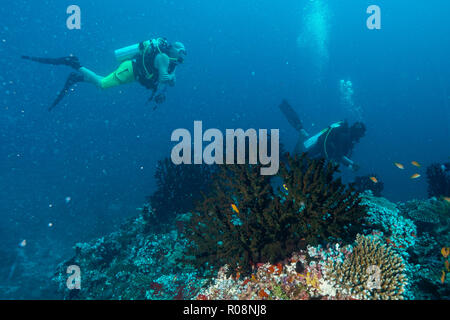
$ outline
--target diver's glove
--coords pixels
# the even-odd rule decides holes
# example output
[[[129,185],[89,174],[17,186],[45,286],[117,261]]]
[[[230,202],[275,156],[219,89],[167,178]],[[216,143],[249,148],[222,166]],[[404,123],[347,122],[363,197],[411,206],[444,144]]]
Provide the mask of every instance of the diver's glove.
[[[172,79],[169,80],[168,83],[171,87],[175,86],[176,80],[176,76],[174,73],[172,76]]]

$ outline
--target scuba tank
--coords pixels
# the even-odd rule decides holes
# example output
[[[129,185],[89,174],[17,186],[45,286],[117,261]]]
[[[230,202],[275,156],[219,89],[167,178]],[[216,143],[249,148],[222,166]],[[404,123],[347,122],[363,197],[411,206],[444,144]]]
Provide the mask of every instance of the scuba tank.
[[[327,139],[330,132],[335,128],[337,128],[341,126],[342,125],[342,121],[340,121],[330,125],[329,127],[324,129],[304,142],[304,145],[305,149],[308,149],[315,145],[318,141],[319,138],[328,131],[328,132],[325,139],[324,146],[326,143],[326,139]],[[326,145],[325,147],[325,153],[326,151]]]
[[[133,58],[138,54],[140,53],[140,42],[136,44],[132,45],[115,50],[114,52],[116,59],[118,62],[122,62],[126,60],[129,60]],[[150,40],[148,40],[143,43],[145,47],[146,46],[150,44]]]

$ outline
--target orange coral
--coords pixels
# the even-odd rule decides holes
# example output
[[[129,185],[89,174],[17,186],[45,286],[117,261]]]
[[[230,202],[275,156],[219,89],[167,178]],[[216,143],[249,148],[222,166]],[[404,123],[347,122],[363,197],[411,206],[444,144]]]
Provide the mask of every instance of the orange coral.
[[[450,252],[450,247],[443,247],[441,250],[441,254],[445,257],[443,258],[447,258],[449,256]]]
[[[269,297],[269,296],[265,290],[263,289],[261,289],[258,294],[259,297],[261,298],[265,298]]]

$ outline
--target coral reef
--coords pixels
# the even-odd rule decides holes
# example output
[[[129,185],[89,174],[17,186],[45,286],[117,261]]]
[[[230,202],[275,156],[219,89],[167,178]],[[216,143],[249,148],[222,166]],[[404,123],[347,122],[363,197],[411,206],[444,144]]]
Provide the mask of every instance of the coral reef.
[[[208,188],[211,175],[214,170],[214,166],[202,165],[175,165],[168,157],[163,160],[158,161],[155,177],[157,185],[157,189],[148,199],[153,210],[155,222],[162,223],[172,222],[176,214],[188,212],[194,208],[197,201],[201,199],[201,192],[205,192]]]
[[[212,191],[196,209],[187,225],[185,234],[190,243],[189,254],[197,267],[212,267],[217,269],[226,264],[230,273],[248,274],[255,263],[266,262],[276,263],[308,244],[325,243],[329,240],[344,241],[352,241],[361,226],[362,219],[365,214],[365,208],[361,206],[358,194],[341,183],[340,179],[332,179],[337,167],[322,160],[310,160],[304,155],[293,158],[287,155],[288,163],[281,166],[279,174],[284,183],[284,190],[274,191],[267,176],[260,176],[258,166],[238,165],[223,167],[214,182]]]
[[[391,247],[395,248],[397,253],[400,253],[402,256],[407,257],[407,249],[414,245],[417,237],[417,229],[415,223],[410,219],[404,216],[398,206],[384,198],[374,197],[371,192],[366,192],[361,195],[362,201],[361,203],[365,205],[368,213],[366,219],[367,223],[381,236],[383,236],[387,244]]]
[[[373,194],[374,196],[379,197],[381,196],[381,192],[383,191],[384,187],[384,185],[380,178],[375,174],[368,174],[370,175],[361,176],[357,176],[352,184],[353,188],[357,191],[361,193],[365,191],[370,190]],[[376,178],[378,182],[376,183],[374,182],[369,178],[374,177]]]
[[[176,230],[172,230],[167,233],[147,233],[143,213],[138,218],[131,220],[118,231],[89,243],[78,243],[75,247],[75,256],[67,261],[59,265],[57,274],[53,279],[58,284],[60,293],[67,299],[126,299],[130,300],[141,299],[189,299],[195,296],[200,288],[206,281],[204,277],[191,267],[178,262],[184,254],[185,244]],[[81,268],[81,290],[69,290],[66,286],[67,277],[66,270],[69,265],[76,265]]]
[[[296,249],[277,262],[255,261],[248,272],[238,268],[233,272],[229,271],[233,259],[226,260],[218,267],[219,272],[206,272],[195,265],[195,261],[185,261],[185,257],[189,254],[187,238],[182,236],[194,213],[178,215],[169,231],[162,233],[149,227],[148,217],[153,215],[150,207],[143,210],[139,216],[126,222],[120,230],[107,236],[88,243],[80,243],[75,246],[75,256],[60,265],[54,280],[59,287],[59,293],[66,299],[290,299],[414,299],[450,299],[450,287],[448,279],[448,260],[447,249],[450,239],[449,230],[437,230],[433,232],[417,232],[412,220],[405,216],[408,205],[391,203],[387,199],[374,197],[369,191],[359,196],[366,211],[364,233],[369,236],[357,236],[357,241],[347,245],[329,240],[323,245],[311,246],[301,239],[292,247]],[[66,286],[67,276],[66,270],[68,265],[79,265],[82,274],[81,290],[68,290]],[[370,277],[374,279],[376,268],[369,269],[371,274],[365,273],[371,265],[380,266],[380,289],[374,289],[377,281],[368,281],[373,285],[368,289],[363,289]],[[438,201],[437,200],[415,201],[416,205],[428,208],[424,203]],[[242,209],[236,201],[238,212],[233,212],[241,217]],[[260,190],[259,195],[270,200],[269,196]],[[233,257],[234,252],[229,252],[224,258]],[[287,195],[274,194],[280,198]],[[236,217],[233,223],[240,224]],[[258,183],[253,188],[258,191]]]
[[[409,264],[414,266],[415,271],[409,275],[411,289],[416,299],[422,299],[426,300],[435,299],[450,299],[450,286],[448,281],[441,282],[443,267],[445,267],[445,259],[441,253],[442,247],[448,247],[450,243],[449,221],[450,219],[450,204],[444,200],[439,200],[435,198],[426,200],[413,200],[399,205],[402,215],[415,221],[418,231],[416,240],[414,246],[408,249],[409,257]]]
[[[436,163],[427,167],[426,173],[428,185],[428,193],[429,197],[450,196],[450,163],[440,164]]]
[[[212,284],[202,289],[195,299],[202,300],[294,300],[319,299],[329,300],[333,299],[350,299],[350,296],[341,294],[335,290],[323,276],[325,263],[329,259],[342,259],[351,252],[348,248],[342,248],[338,245],[331,248],[311,247],[292,254],[292,256],[284,261],[275,265],[268,263],[259,263],[252,274],[248,276],[242,276],[238,274],[235,276],[228,276],[227,265],[220,269],[217,276]]]
[[[412,200],[402,204],[401,208],[404,216],[405,216],[415,221],[420,232],[427,232],[438,233],[447,232],[450,228],[450,203],[443,199],[431,198],[427,200]]]
[[[353,252],[342,262],[330,262],[327,269],[327,274],[332,280],[338,286],[353,297],[358,299],[389,300],[393,300],[403,299],[404,287],[407,280],[404,274],[405,267],[402,258],[396,254],[393,250],[375,239],[358,235],[356,239],[356,245],[353,249]]]

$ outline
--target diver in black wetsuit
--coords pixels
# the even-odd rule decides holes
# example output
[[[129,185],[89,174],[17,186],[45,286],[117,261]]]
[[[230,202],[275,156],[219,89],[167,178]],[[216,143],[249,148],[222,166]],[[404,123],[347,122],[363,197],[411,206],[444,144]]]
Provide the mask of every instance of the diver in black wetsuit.
[[[310,157],[315,158],[323,158],[328,159],[346,166],[354,171],[358,171],[359,167],[350,157],[355,146],[365,134],[366,128],[362,122],[356,122],[351,126],[345,121],[341,121],[333,124],[311,137],[305,130],[297,114],[292,108],[286,100],[283,100],[279,107],[282,112],[288,121],[299,133],[299,138],[294,151],[295,155],[302,152],[307,152]]]

